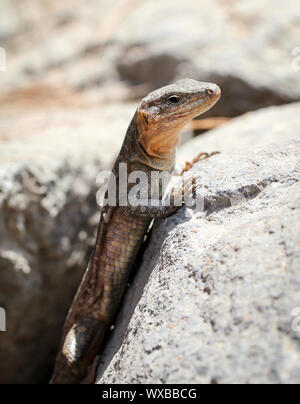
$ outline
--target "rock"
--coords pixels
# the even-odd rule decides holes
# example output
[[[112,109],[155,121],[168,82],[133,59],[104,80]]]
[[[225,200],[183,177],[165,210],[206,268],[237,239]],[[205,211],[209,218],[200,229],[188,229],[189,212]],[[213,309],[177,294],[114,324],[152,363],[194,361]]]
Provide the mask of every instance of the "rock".
[[[204,185],[201,192],[205,202],[205,211],[195,212],[183,208],[175,215],[156,224],[136,277],[125,298],[123,307],[116,321],[116,328],[103,353],[96,383],[275,383],[300,383],[300,331],[296,308],[300,307],[299,289],[300,285],[299,216],[300,210],[299,139],[282,143],[276,143],[267,147],[239,150],[214,156],[197,164],[189,176],[197,174]],[[295,133],[295,137],[299,136],[299,128]],[[258,119],[258,133],[261,124]]]
[[[154,0],[148,0],[141,4],[120,27],[113,39],[119,48],[119,61],[117,65],[121,78],[135,85],[145,83],[154,88],[167,81],[171,82],[180,77],[189,76],[204,81],[218,82],[223,91],[223,98],[210,113],[214,115],[235,116],[250,110],[255,110],[268,105],[280,104],[286,101],[300,100],[300,77],[293,68],[292,48],[296,46],[299,30],[298,23],[300,18],[299,9],[296,4],[296,0],[290,0],[274,7],[272,1],[263,1],[221,2],[217,0],[203,3],[188,0],[183,2],[171,0],[158,3]]]
[[[0,307],[5,308],[7,315],[7,331],[0,336],[0,383],[30,383],[47,382],[59,343],[63,321],[81,277],[88,248],[92,244],[98,218],[98,211],[96,203],[96,176],[99,171],[110,166],[119,149],[135,105],[84,109],[67,107],[63,110],[51,107],[47,110],[28,108],[23,104],[1,112],[0,144]]]
[[[16,34],[20,28],[20,23],[15,7],[7,0],[1,0],[0,3],[0,41],[7,39],[7,38]]]
[[[13,3],[14,8],[22,13],[24,24],[5,42],[8,58],[8,67],[2,89],[9,91],[19,86],[32,85],[38,82],[48,85],[52,83],[85,92],[98,90],[98,98],[105,102],[112,96],[114,102],[131,98],[140,98],[150,90],[182,77],[191,77],[195,79],[217,82],[223,90],[222,100],[208,114],[216,116],[234,116],[263,107],[300,100],[300,77],[298,73],[297,54],[292,53],[298,46],[300,13],[297,0],[287,0],[274,5],[273,0],[259,1],[248,0],[227,2],[216,0],[205,2],[170,0],[161,1],[147,0],[140,2],[136,0],[103,0],[98,2],[80,2],[75,9],[71,1],[60,2],[50,7],[40,2]],[[113,92],[108,89],[117,88]]]
[[[224,152],[230,152],[234,150],[247,150],[251,151],[261,146],[267,147],[271,143],[287,141],[299,136],[299,127],[300,103],[295,103],[285,106],[276,107],[271,107],[254,112],[250,112],[242,116],[230,121],[230,122],[193,139],[180,147],[177,156],[177,161],[180,165],[184,165],[186,161],[192,161],[195,156],[195,151],[211,153],[215,151]]]

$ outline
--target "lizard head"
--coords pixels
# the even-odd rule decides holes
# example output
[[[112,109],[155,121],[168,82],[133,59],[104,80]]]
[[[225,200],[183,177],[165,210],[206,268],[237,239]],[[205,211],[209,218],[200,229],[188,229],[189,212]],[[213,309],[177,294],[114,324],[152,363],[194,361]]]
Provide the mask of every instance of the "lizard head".
[[[208,110],[217,102],[221,94],[220,88],[215,84],[197,81],[189,79],[183,79],[175,83],[154,91],[144,98],[141,102],[139,106],[135,117],[139,131],[139,141],[142,145],[144,149],[150,156],[161,157],[166,156],[177,147],[179,140],[179,134],[181,130],[189,121]]]

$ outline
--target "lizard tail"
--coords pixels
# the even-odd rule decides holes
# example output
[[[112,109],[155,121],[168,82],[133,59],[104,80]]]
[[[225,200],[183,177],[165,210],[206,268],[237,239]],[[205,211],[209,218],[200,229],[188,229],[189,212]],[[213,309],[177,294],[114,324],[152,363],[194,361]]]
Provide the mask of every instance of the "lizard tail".
[[[53,375],[49,384],[78,384],[86,377],[88,369],[99,350],[103,341],[105,335],[108,328],[108,324],[95,318],[91,315],[86,315],[73,325],[67,334],[62,347],[57,357]]]

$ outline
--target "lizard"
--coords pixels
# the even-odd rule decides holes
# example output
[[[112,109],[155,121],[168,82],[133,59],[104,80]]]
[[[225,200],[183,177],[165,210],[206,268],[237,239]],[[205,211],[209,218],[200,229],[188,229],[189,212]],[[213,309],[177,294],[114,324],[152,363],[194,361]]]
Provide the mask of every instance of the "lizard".
[[[164,204],[163,195],[155,193],[150,189],[147,201],[142,201],[136,206],[129,205],[123,206],[118,198],[114,206],[106,206],[102,209],[95,246],[81,283],[78,289],[64,324],[61,343],[50,384],[78,384],[85,378],[89,367],[100,350],[104,338],[113,321],[127,285],[127,281],[132,267],[153,219],[163,218],[172,215],[178,208],[171,197],[170,204]],[[149,183],[152,171],[172,173],[175,163],[176,151],[179,141],[180,131],[189,121],[210,109],[220,98],[221,90],[216,84],[196,81],[191,79],[183,79],[152,92],[140,102],[127,130],[124,142],[111,174],[119,180],[119,168],[121,163],[126,164],[127,176],[136,171],[144,172]],[[157,204],[150,203],[157,198]]]

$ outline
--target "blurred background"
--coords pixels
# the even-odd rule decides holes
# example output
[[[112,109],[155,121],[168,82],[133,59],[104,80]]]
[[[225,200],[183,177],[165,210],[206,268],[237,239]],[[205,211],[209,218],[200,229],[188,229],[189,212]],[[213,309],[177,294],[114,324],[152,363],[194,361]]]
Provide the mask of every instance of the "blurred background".
[[[63,320],[82,273],[82,268],[87,247],[92,244],[98,213],[95,198],[97,187],[95,180],[97,172],[112,165],[138,101],[150,91],[181,78],[188,77],[198,80],[216,82],[222,89],[222,100],[207,114],[184,131],[183,142],[191,137],[222,124],[239,115],[273,105],[286,104],[300,100],[300,64],[297,60],[297,49],[300,45],[300,4],[298,0],[86,0],[0,0],[0,42],[2,61],[0,72],[0,304],[7,312],[7,332],[0,332],[0,383],[40,383],[48,380],[58,344]]]

